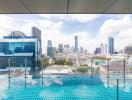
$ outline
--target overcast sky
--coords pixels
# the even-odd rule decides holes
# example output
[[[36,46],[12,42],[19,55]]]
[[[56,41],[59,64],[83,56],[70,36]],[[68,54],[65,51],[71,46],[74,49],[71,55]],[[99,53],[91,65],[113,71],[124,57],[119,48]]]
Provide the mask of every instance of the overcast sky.
[[[47,52],[46,51],[47,43],[48,40],[51,40],[54,47],[55,45],[57,48],[59,43],[66,44],[70,44],[70,46],[74,46],[74,36],[77,35],[78,37],[79,42],[79,46],[83,47],[83,48],[93,52],[102,42],[107,43],[107,40],[109,36],[113,36],[115,41],[115,49],[118,50],[122,49],[126,46],[131,44],[132,42],[132,14],[83,14],[0,14],[0,37],[2,38],[3,35],[7,35],[11,33],[10,32],[15,30],[24,32],[27,35],[31,35],[31,28],[32,26],[36,26],[41,29],[42,33],[42,45],[43,53]]]

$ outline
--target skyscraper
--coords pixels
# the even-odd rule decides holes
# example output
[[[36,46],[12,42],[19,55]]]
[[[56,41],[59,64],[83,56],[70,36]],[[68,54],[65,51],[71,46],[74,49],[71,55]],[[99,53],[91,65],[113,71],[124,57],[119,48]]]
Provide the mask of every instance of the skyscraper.
[[[36,37],[38,42],[37,43],[37,47],[40,48],[38,52],[41,56],[42,55],[42,51],[41,40],[41,30],[36,27],[32,27],[32,35],[35,39]]]
[[[58,45],[59,53],[63,53],[63,45],[61,44]]]
[[[95,50],[95,54],[100,54],[101,52],[101,48],[99,47],[98,46]]]
[[[56,47],[52,47],[52,57],[56,57],[57,49]]]
[[[75,51],[74,47],[71,47],[71,53],[74,53]]]
[[[100,53],[103,54],[104,54],[105,50],[105,48],[103,44],[104,43],[101,43],[100,48]]]
[[[113,37],[109,37],[108,40],[108,50],[110,55],[112,55],[114,52],[114,38]]]
[[[83,47],[80,47],[80,53],[83,53],[84,49],[83,51]]]
[[[79,37],[75,36],[75,52],[78,52],[78,38]]]
[[[105,43],[106,44],[101,43],[100,48],[100,53],[103,54],[107,54],[107,44]]]
[[[64,47],[64,53],[66,54],[70,53],[70,45],[69,44],[65,44]]]
[[[52,41],[50,40],[48,40],[47,49],[47,56],[52,57],[53,57],[53,52]]]
[[[107,44],[105,42],[105,54],[107,54]]]

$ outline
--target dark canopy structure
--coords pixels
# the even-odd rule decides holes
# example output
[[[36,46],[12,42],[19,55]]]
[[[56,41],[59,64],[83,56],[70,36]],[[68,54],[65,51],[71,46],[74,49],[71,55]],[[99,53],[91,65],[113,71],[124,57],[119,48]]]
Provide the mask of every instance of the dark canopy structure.
[[[76,13],[100,13],[98,14],[107,13],[132,13],[132,0],[0,0],[0,13],[30,13],[28,14],[35,13],[41,13],[54,14],[59,13],[59,14]]]

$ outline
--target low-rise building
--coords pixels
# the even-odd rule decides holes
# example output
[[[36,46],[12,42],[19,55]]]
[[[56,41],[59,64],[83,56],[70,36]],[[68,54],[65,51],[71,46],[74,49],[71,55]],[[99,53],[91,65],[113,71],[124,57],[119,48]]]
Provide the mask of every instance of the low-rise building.
[[[124,50],[126,54],[130,55],[131,57],[132,55],[132,45],[125,47],[125,50]]]

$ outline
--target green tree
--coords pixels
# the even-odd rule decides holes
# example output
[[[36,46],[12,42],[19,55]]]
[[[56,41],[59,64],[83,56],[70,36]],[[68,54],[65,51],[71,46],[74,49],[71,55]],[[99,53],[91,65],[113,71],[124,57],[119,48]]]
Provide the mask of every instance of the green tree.
[[[77,70],[77,72],[85,73],[88,72],[88,68],[86,67],[78,67]]]
[[[54,62],[54,64],[59,65],[73,65],[72,61],[64,59],[55,59]]]

